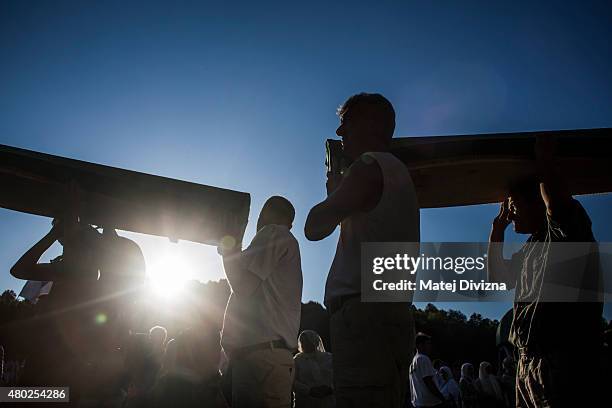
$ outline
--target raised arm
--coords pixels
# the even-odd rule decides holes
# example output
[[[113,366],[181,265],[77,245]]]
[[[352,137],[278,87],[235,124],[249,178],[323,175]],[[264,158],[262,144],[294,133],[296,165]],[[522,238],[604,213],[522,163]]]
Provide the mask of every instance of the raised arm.
[[[343,220],[352,214],[359,211],[368,211],[374,208],[380,199],[383,189],[383,181],[382,172],[375,160],[366,164],[363,160],[357,160],[347,171],[340,181],[337,188],[328,179],[328,195],[327,199],[313,207],[309,213],[306,222],[304,231],[307,239],[313,241],[321,240],[330,235]]]
[[[19,279],[28,280],[47,281],[58,280],[60,265],[51,263],[38,263],[39,259],[60,236],[60,227],[57,223],[45,236],[31,247],[15,264],[10,271],[11,275]]]
[[[277,265],[282,256],[286,253],[289,243],[288,238],[279,233],[275,225],[267,225],[258,231],[248,248],[242,251],[238,248],[232,251],[222,251],[225,273],[231,288],[233,292],[240,296],[251,296],[268,276]]]
[[[548,216],[559,221],[568,215],[572,207],[572,197],[565,184],[563,178],[559,173],[554,162],[555,139],[550,136],[538,136],[536,140],[535,152],[537,163],[537,168],[540,181],[540,191],[544,202],[546,206]]]
[[[505,198],[500,207],[500,211],[493,221],[491,233],[490,233],[487,257],[487,262],[488,280],[491,282],[504,282],[509,288],[513,288],[516,284],[517,277],[510,266],[510,261],[503,258],[503,247],[505,231],[510,222],[509,198]]]

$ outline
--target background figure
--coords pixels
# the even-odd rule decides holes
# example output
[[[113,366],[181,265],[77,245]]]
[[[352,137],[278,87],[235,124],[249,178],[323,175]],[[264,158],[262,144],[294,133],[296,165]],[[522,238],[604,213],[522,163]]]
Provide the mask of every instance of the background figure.
[[[442,383],[440,389],[441,392],[445,398],[448,406],[459,408],[461,407],[461,400],[460,391],[459,387],[452,374],[451,369],[447,366],[442,366],[439,371]]]
[[[299,353],[295,355],[294,359],[296,372],[293,386],[295,398],[295,408],[331,408],[335,406],[335,400],[333,396],[332,379],[332,354],[325,351],[321,338],[315,331],[309,330],[303,330],[298,339],[298,345]]]
[[[514,360],[511,356],[507,356],[502,363],[502,374],[500,378],[500,383],[505,396],[506,406],[514,408],[516,405],[516,368]]]
[[[167,330],[161,326],[153,326],[149,331],[149,344],[150,342],[152,356],[160,368],[161,368],[163,360],[164,354],[166,350]]]
[[[175,407],[194,408],[198,407],[205,408],[220,408],[227,407],[220,388],[220,377],[217,367],[220,348],[218,334],[194,332],[193,330],[185,330],[177,336],[177,338],[169,342],[164,355],[164,364],[151,395],[151,406],[156,408]]]
[[[440,391],[436,382],[435,378],[436,373],[429,357],[432,348],[431,341],[431,337],[423,333],[418,333],[415,340],[417,353],[415,355],[410,366],[409,372],[411,400],[413,406],[417,408],[426,407],[440,407],[444,405],[445,398]]]
[[[475,382],[475,386],[478,392],[480,405],[481,407],[494,408],[501,408],[505,407],[504,395],[501,387],[497,379],[493,373],[493,368],[491,364],[487,362],[481,362],[479,368],[479,374],[478,378]]]
[[[176,367],[177,347],[176,339],[173,338],[167,341],[163,356],[161,368],[159,374],[160,376],[168,373],[173,371]]]
[[[441,367],[446,366],[446,363],[439,359],[434,359],[432,362],[433,367],[436,373],[434,377],[434,379],[439,389],[441,388],[443,381],[442,376],[440,371]]]
[[[125,372],[121,387],[124,391],[126,396],[123,408],[148,408],[151,404],[151,391],[155,383],[157,374],[159,367],[157,362],[153,356],[152,349],[148,334],[141,333],[137,333],[130,336],[127,342],[124,352],[124,368]]]
[[[478,408],[478,392],[475,385],[474,380],[474,366],[470,363],[464,363],[461,367],[461,377],[459,383],[461,395],[462,408]]]

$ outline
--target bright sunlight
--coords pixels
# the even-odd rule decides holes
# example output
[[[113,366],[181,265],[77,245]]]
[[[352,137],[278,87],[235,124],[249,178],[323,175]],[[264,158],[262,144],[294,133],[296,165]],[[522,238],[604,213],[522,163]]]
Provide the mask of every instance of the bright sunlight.
[[[121,235],[134,240],[141,248],[145,257],[148,285],[150,290],[158,297],[172,303],[181,297],[186,282],[190,280],[197,280],[203,282],[211,280],[218,280],[224,277],[221,259],[217,252],[215,247],[186,241],[175,243],[171,242],[166,238],[121,231]]]
[[[147,266],[148,272],[148,277],[152,288],[156,294],[166,298],[173,298],[179,295],[186,281],[194,278],[194,274],[193,265],[184,258],[174,254],[166,254],[155,262]]]

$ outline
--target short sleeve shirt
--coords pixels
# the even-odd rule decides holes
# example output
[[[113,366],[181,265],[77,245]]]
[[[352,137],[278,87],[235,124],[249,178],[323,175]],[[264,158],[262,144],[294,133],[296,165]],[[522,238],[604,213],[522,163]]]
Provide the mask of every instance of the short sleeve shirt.
[[[577,302],[569,300],[562,302],[543,301],[551,294],[547,290],[555,284],[562,285],[565,281],[568,287],[581,285],[591,288],[597,287],[601,274],[595,240],[591,228],[591,222],[585,210],[578,201],[572,200],[569,212],[563,219],[554,219],[548,216],[545,227],[530,237],[524,247],[512,257],[511,267],[519,271],[514,308],[514,316],[510,336],[511,342],[516,346],[534,346],[553,348],[572,344],[576,346],[579,339],[591,337],[588,333],[598,333],[602,310],[602,304],[597,302]],[[557,262],[561,257],[559,252],[573,247],[546,245],[549,243],[593,243],[594,247],[581,259],[570,262]]]
[[[412,361],[409,371],[410,391],[411,389],[412,404],[417,407],[423,407],[434,406],[441,403],[440,399],[432,393],[424,382],[423,378],[428,377],[435,377],[436,372],[429,358],[425,355],[417,352]]]
[[[262,282],[251,296],[241,296],[235,293],[231,293],[226,308],[221,342],[224,349],[229,352],[238,348],[260,343],[283,339],[290,349],[296,349],[300,318],[303,280],[298,242],[286,226],[276,225],[268,225],[259,230],[249,247],[240,253],[238,263],[239,273],[254,273]]]

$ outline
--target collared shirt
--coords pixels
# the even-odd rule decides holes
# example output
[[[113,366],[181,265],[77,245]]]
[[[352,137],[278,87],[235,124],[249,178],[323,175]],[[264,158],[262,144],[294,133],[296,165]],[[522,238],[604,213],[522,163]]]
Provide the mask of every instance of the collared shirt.
[[[247,296],[231,292],[225,312],[221,343],[225,351],[231,354],[232,350],[250,345],[282,339],[291,350],[297,348],[297,339],[300,321],[302,288],[303,282],[299,245],[288,227],[280,225],[267,225],[257,232],[250,246],[239,254],[239,258],[236,264],[239,269],[238,273],[253,273],[261,279],[261,283],[254,293]]]

